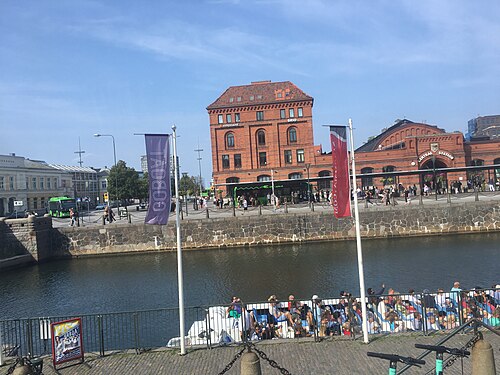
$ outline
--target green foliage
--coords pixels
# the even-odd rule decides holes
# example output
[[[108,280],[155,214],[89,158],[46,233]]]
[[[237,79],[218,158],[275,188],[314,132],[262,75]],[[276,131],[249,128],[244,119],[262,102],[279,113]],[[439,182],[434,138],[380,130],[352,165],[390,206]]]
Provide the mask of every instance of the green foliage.
[[[123,200],[128,200],[138,198],[141,193],[141,183],[137,172],[133,168],[127,167],[124,161],[120,160],[117,164],[111,168],[108,178],[108,191],[114,199]]]
[[[198,183],[199,178],[192,176],[188,176],[188,174],[184,172],[179,182],[179,191],[180,195],[194,195],[199,194],[199,181]]]

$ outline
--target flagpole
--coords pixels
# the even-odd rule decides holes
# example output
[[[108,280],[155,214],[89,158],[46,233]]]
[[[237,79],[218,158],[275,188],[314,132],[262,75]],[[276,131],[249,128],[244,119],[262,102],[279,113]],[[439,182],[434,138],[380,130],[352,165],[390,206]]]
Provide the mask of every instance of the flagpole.
[[[185,342],[185,335],[184,306],[183,283],[183,277],[182,254],[181,242],[180,219],[180,206],[178,182],[178,162],[177,157],[176,134],[176,125],[172,126],[173,134],[173,145],[174,173],[176,204],[176,226],[177,248],[178,285],[179,305],[179,322],[181,355],[186,355]]]
[[[356,236],[357,250],[358,266],[360,290],[361,299],[362,315],[363,340],[366,344],[369,342],[368,338],[366,302],[363,261],[359,219],[359,215],[357,195],[356,174],[355,162],[354,147],[353,136],[352,119],[349,119],[350,140],[351,148],[352,176],[352,188],[354,201],[355,223]]]

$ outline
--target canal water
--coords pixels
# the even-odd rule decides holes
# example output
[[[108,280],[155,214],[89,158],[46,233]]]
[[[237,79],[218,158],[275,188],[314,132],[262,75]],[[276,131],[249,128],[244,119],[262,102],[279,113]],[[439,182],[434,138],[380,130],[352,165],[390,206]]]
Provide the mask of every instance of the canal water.
[[[0,319],[141,310],[177,306],[177,266],[175,253],[143,253],[143,254],[61,260],[0,273]],[[196,251],[184,251],[185,306],[212,305],[229,302],[233,295],[240,296],[243,301],[264,301],[272,293],[283,299],[291,293],[300,298],[309,298],[314,294],[325,297],[336,297],[342,289],[359,296],[357,261],[355,241]],[[464,288],[485,287],[500,283],[500,232],[489,234],[441,236],[363,241],[366,287],[377,288],[383,283],[399,292],[407,292],[409,288],[436,290],[439,286],[449,290],[455,280],[459,280]]]

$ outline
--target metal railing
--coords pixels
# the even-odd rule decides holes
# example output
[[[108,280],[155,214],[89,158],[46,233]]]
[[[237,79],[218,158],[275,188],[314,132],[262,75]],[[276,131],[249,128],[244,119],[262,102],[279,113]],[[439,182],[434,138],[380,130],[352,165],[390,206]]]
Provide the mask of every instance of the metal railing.
[[[319,300],[270,301],[244,304],[238,300],[232,304],[207,307],[190,307],[185,309],[185,319],[188,329],[185,333],[186,346],[211,348],[215,346],[270,339],[298,339],[307,337],[318,340],[331,336],[345,336],[353,338],[362,332],[360,298],[344,296],[340,298],[330,298]],[[137,354],[153,348],[164,347],[176,348],[180,346],[178,326],[179,312],[177,308],[160,309],[113,313],[14,319],[0,321],[0,347],[4,356],[14,347],[19,346],[20,354],[38,356],[51,354],[50,324],[77,317],[82,319],[83,344],[86,352],[95,352],[102,356],[113,352],[134,350]],[[473,317],[493,327],[500,327],[500,309],[499,290],[489,289],[456,292],[389,294],[367,296],[369,334],[393,334],[410,331],[428,335],[438,331],[452,331]]]

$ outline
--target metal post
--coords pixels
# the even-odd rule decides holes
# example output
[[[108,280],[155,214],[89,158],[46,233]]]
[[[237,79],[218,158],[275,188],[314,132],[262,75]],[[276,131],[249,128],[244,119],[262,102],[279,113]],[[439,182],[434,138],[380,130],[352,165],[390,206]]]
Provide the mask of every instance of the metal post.
[[[272,192],[272,200],[274,212],[276,209],[276,199],[274,183],[274,171],[275,170],[271,169],[271,174]]]
[[[208,219],[210,217],[209,214],[208,203],[207,201],[206,210],[206,218]]]
[[[109,134],[94,134],[95,137],[98,137],[107,136],[112,138],[113,149],[114,163],[114,164],[115,169],[117,164],[116,157],[116,152],[115,139],[113,135]],[[115,174],[115,184],[116,194],[117,206],[119,212],[120,204],[118,198],[118,176],[119,175]],[[109,197],[109,191],[108,193],[108,204],[111,208],[111,197]]]
[[[186,216],[188,216],[188,200],[186,196]]]
[[[368,334],[366,300],[365,291],[364,272],[361,239],[359,217],[359,211],[358,207],[357,194],[354,194],[354,202],[355,222],[357,246],[358,269],[360,289],[362,314],[363,341],[367,344],[369,342],[368,338]],[[352,120],[349,118],[350,141],[351,145],[352,179],[353,185],[353,189],[357,188],[356,187],[356,174],[355,161],[354,146],[353,135]]]
[[[287,213],[288,213],[288,208],[287,201],[285,198],[284,207],[284,212]]]
[[[0,322],[0,366],[3,366],[4,362],[3,361],[3,347],[2,330],[2,326]]]
[[[479,200],[479,189],[476,187],[474,187],[475,197],[475,201],[478,202]]]
[[[259,216],[262,215],[262,207],[259,203]]]
[[[314,208],[314,202],[311,201],[311,210],[313,213],[315,209]]]
[[[185,343],[185,337],[184,306],[183,283],[182,249],[181,246],[181,235],[179,214],[180,208],[179,203],[178,172],[177,150],[176,143],[176,125],[172,126],[173,134],[173,138],[174,170],[175,186],[176,200],[176,226],[177,248],[178,283],[179,305],[179,323],[181,356],[186,354]]]
[[[131,224],[131,215],[129,212],[127,215],[128,219],[128,223]]]
[[[97,318],[98,322],[99,340],[99,344],[100,356],[103,357],[104,357],[105,353],[104,344],[104,338],[103,323],[103,319],[102,315],[98,315]]]
[[[420,193],[419,198],[419,205],[423,205],[423,197],[422,193]]]
[[[433,164],[433,179],[435,194],[435,200],[439,199],[438,198],[437,196],[438,194],[437,184],[436,173],[435,160],[436,160],[435,156],[433,154],[432,158]]]
[[[235,201],[233,201],[232,210],[233,208],[233,217],[237,216],[236,215]]]
[[[447,196],[447,203],[451,204],[451,195],[450,191],[448,191]]]

